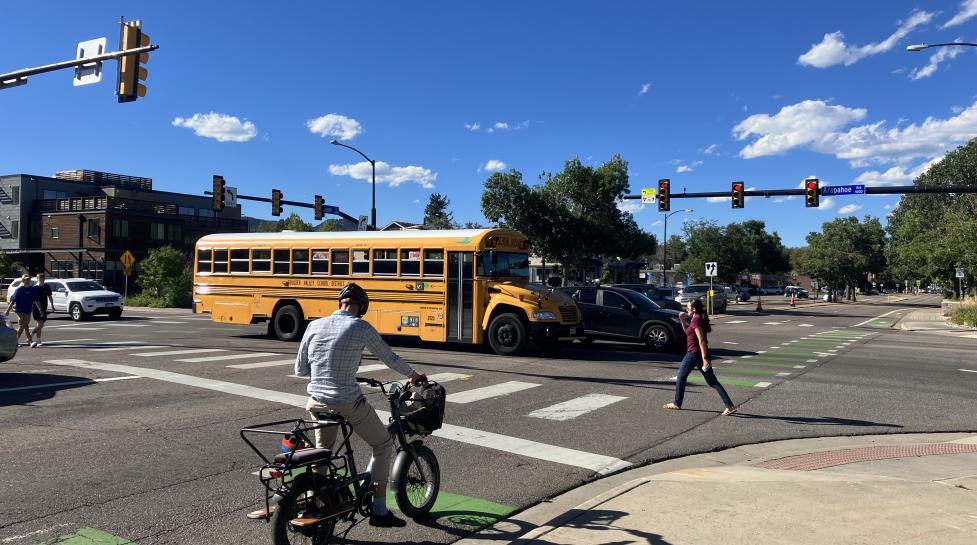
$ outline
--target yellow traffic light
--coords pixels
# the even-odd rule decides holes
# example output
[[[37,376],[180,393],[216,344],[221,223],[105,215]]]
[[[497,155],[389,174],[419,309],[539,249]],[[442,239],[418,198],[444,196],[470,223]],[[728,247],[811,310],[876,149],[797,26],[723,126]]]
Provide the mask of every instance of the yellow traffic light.
[[[222,176],[214,175],[213,178],[213,203],[212,207],[215,212],[219,212],[223,210],[225,206],[225,181]]]
[[[819,180],[816,178],[808,178],[805,182],[805,207],[819,207]]]
[[[120,58],[117,85],[118,102],[130,102],[146,95],[148,89],[140,82],[148,79],[148,71],[140,65],[148,63],[149,59],[149,52],[124,56]],[[150,37],[142,33],[140,21],[122,22],[122,32],[120,40],[120,50],[124,51],[150,45]]]
[[[743,182],[732,182],[732,208],[744,208],[744,186]]]
[[[276,216],[280,216],[282,212],[282,192],[277,189],[272,189],[272,215]]]
[[[660,179],[658,185],[658,207],[659,211],[666,212],[670,210],[670,180],[666,179]]]
[[[314,216],[316,221],[321,220],[324,216],[324,198],[320,195],[315,195],[314,200]]]

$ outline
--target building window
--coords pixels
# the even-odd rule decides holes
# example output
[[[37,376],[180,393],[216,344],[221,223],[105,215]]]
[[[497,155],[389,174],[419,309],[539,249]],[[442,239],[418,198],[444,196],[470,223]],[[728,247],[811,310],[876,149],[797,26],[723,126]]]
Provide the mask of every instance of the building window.
[[[444,254],[443,250],[424,250],[424,277],[441,277],[444,273]]]
[[[19,204],[20,200],[20,186],[11,186],[11,196],[12,204]]]
[[[252,262],[251,269],[252,273],[271,273],[271,250],[267,249],[252,249]]]
[[[216,215],[214,211],[210,209],[200,208],[198,209],[197,210],[197,215],[203,217],[215,217]]]
[[[391,276],[397,274],[397,251],[393,249],[386,249],[382,250],[374,250],[374,274],[377,275]]]
[[[332,250],[332,275],[337,275],[344,276],[349,274],[349,250]]]
[[[80,277],[94,280],[101,282],[104,278],[104,268],[102,262],[95,260],[84,260],[82,263],[82,269],[80,272]]]
[[[178,215],[186,215],[191,216],[196,215],[196,209],[192,207],[178,206]]]
[[[118,220],[113,220],[113,233],[115,237],[124,238],[129,238],[129,224],[128,220],[120,220],[116,219]]]
[[[275,249],[273,252],[274,269],[273,270],[274,274],[289,274],[290,270],[290,249]]]
[[[167,236],[167,240],[178,241],[182,239],[182,229],[180,225],[174,224],[167,224],[166,227]]]
[[[402,249],[400,252],[400,257],[401,261],[400,266],[401,276],[420,276],[420,259],[421,253],[420,249]]]
[[[50,265],[51,275],[56,278],[70,278],[74,277],[74,261],[67,261],[51,260]]]
[[[43,190],[42,195],[42,200],[52,200],[63,199],[67,198],[66,192],[50,190]]]
[[[309,251],[306,249],[296,249],[292,251],[292,274],[301,275],[305,275],[309,274]]]
[[[232,249],[230,252],[230,257],[231,261],[230,266],[230,271],[233,273],[249,273],[249,249]]]
[[[60,235],[60,228],[58,227],[51,227],[50,230],[50,238],[53,239],[59,239]]]
[[[312,250],[312,274],[322,274],[320,275],[328,274],[329,254],[328,250],[322,249],[317,250]]]
[[[165,224],[161,223],[151,223],[150,228],[150,238],[153,240],[165,240]]]
[[[90,219],[87,223],[87,233],[88,237],[93,239],[98,240],[100,236],[100,221],[97,219]]]
[[[11,226],[10,230],[11,238],[18,238],[19,236],[19,220],[12,220],[11,222]]]

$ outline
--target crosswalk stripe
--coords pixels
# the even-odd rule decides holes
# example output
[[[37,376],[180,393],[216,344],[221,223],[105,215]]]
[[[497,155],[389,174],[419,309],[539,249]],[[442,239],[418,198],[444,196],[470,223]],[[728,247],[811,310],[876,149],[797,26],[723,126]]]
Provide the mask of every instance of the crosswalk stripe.
[[[153,322],[155,324],[185,324],[188,322],[180,321],[174,321],[158,320],[154,319]]]
[[[72,329],[73,332],[78,331],[90,332],[91,331],[100,331],[104,329],[103,327],[93,327],[81,326],[77,326]],[[52,326],[45,326],[45,330],[49,329]]]
[[[367,373],[380,370],[389,369],[386,365],[382,364],[372,364],[370,365],[363,365],[358,368],[357,373]]]
[[[105,382],[130,379],[143,378],[139,376],[131,375],[127,376],[113,377],[97,379],[90,379],[52,383],[36,385],[16,387],[0,389],[0,392],[5,392],[20,391],[34,389],[40,389],[58,387],[80,385],[89,385],[100,382]]]
[[[243,369],[250,369],[272,367],[290,365],[294,365],[295,361],[295,357],[294,358],[286,359],[269,361],[227,365],[228,368]]]
[[[732,324],[747,323],[747,321],[745,320],[734,320],[730,321],[725,321],[724,323],[728,324]]]
[[[559,421],[564,421],[573,419],[587,413],[628,398],[619,396],[592,393],[531,412],[527,416],[537,418]]]
[[[530,383],[518,381],[511,381],[494,385],[451,394],[447,395],[447,401],[455,403],[469,403],[510,394],[539,386],[541,384]]]
[[[151,324],[135,324],[121,323],[109,322],[105,322],[99,325],[115,327],[147,327]]]
[[[155,346],[147,345],[133,345],[131,346],[121,346],[106,348],[94,348],[90,350],[99,352],[112,351],[135,350],[158,349],[165,348],[169,347],[162,345]]]
[[[762,325],[780,325],[786,322],[766,322]]]
[[[186,350],[178,350],[158,352],[137,353],[131,355],[136,356],[147,357],[162,356],[177,355],[212,352],[225,352],[228,350],[222,349],[188,349]]]
[[[798,327],[814,327],[814,324],[798,324]]]
[[[265,357],[277,355],[276,353],[258,352],[253,353],[235,354],[216,356],[211,356],[195,358],[180,359],[174,360],[179,362],[194,363],[240,359],[259,357]]]
[[[759,382],[755,384],[754,387],[764,388],[768,387],[773,384],[769,382]]]
[[[90,341],[95,340],[90,338],[82,338],[80,339],[68,339],[52,341],[48,341],[44,343],[45,346],[50,344],[52,345],[56,345],[73,343],[77,343],[86,341]]]
[[[433,381],[438,383],[442,383],[449,382],[457,380],[465,380],[472,377],[470,376],[472,375],[448,372],[440,373],[428,375],[428,380]]]

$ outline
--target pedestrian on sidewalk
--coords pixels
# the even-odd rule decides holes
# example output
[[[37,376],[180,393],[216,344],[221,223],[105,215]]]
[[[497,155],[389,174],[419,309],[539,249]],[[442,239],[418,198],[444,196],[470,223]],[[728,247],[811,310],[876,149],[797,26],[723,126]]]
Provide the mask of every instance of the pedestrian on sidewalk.
[[[42,271],[37,274],[37,283],[35,287],[37,292],[37,298],[34,305],[33,312],[33,316],[38,325],[34,330],[34,337],[36,342],[36,346],[43,346],[42,336],[41,338],[42,331],[47,319],[49,300],[52,308],[54,307],[53,296],[50,286],[45,284],[45,275]]]
[[[680,410],[683,402],[687,378],[694,368],[698,368],[709,386],[717,391],[725,405],[722,415],[727,416],[733,414],[737,409],[716,376],[712,368],[708,350],[708,333],[712,330],[708,315],[704,310],[701,299],[696,299],[688,303],[688,313],[680,312],[679,317],[687,338],[687,352],[681,363],[676,379],[676,386],[674,402],[666,404],[663,408],[673,410]],[[687,316],[691,318],[686,322]]]
[[[37,295],[37,291],[35,287],[31,285],[31,278],[29,274],[24,274],[22,278],[22,285],[16,289],[9,302],[4,315],[9,315],[11,308],[14,307],[19,320],[19,328],[17,334],[18,343],[22,333],[26,333],[28,344],[33,347],[36,346],[30,330],[30,324],[31,316]]]

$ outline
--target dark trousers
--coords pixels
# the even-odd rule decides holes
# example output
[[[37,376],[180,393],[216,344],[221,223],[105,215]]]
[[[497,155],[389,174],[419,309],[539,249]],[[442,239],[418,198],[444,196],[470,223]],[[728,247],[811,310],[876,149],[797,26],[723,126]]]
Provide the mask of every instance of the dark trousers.
[[[717,391],[726,407],[732,407],[733,403],[724,388],[720,383],[711,367],[707,370],[702,370],[703,361],[700,352],[687,352],[681,363],[676,379],[676,387],[674,401],[675,405],[681,407],[683,400],[688,377],[694,368],[698,368],[707,382],[707,384]]]

